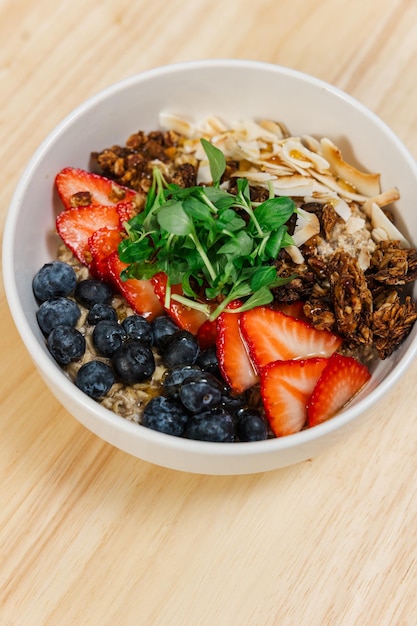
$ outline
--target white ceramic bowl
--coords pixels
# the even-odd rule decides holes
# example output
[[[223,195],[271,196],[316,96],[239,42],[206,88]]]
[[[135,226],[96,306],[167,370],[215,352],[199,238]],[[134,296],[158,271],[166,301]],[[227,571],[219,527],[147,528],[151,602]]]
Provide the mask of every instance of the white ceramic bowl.
[[[234,60],[211,60],[177,64],[148,71],[119,82],[91,98],[68,116],[53,130],[36,152],[24,171],[11,203],[6,223],[3,245],[3,263],[4,281],[9,306],[17,328],[30,355],[44,380],[52,392],[73,416],[99,437],[130,454],[150,462],[178,470],[207,474],[242,474],[266,471],[290,465],[312,457],[347,435],[352,425],[360,425],[369,410],[399,379],[415,355],[417,348],[417,327],[391,358],[378,364],[368,385],[352,404],[333,419],[319,426],[284,438],[252,443],[212,443],[187,440],[155,432],[122,419],[89,398],[71,383],[49,355],[35,317],[37,306],[32,291],[32,279],[37,270],[56,254],[49,234],[53,229],[58,206],[52,192],[55,174],[66,165],[88,168],[90,151],[124,142],[131,133],[140,129],[149,130],[158,128],[158,113],[162,110],[188,115],[198,121],[213,113],[229,121],[262,117],[283,121],[294,134],[326,135],[342,148],[346,157],[354,158],[359,165],[382,174],[382,189],[397,186],[402,194],[397,209],[409,239],[417,243],[417,214],[414,209],[417,192],[417,168],[413,159],[392,131],[375,115],[349,96],[326,83],[287,68],[257,62]]]

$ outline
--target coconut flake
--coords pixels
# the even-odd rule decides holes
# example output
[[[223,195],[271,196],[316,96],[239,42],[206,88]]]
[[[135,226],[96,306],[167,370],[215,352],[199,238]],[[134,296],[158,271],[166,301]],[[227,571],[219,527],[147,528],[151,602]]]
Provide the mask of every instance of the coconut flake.
[[[196,128],[188,121],[183,118],[169,112],[165,112],[161,111],[159,115],[159,123],[161,127],[178,133],[190,138],[194,137],[196,133]]]
[[[354,167],[350,164],[343,160],[342,153],[340,149],[332,142],[327,138],[322,138],[320,143],[321,145],[321,152],[323,156],[329,163],[331,168],[338,177],[349,182],[360,193],[366,196],[374,196],[380,193],[380,174],[363,172]]]
[[[409,242],[399,230],[384,213],[377,203],[373,202],[371,209],[371,221],[373,228],[372,235],[374,238],[374,233],[377,238],[376,241],[389,239],[390,240],[396,240],[400,241],[400,245],[405,248],[409,248],[410,246]]]
[[[299,139],[290,138],[283,142],[282,147],[282,158],[285,163],[292,165],[296,169],[301,168],[303,171],[312,167],[321,173],[329,170],[329,164],[326,159],[325,159],[318,154],[311,151],[303,145]]]
[[[316,235],[320,232],[320,224],[316,215],[314,214],[299,208],[297,214],[297,219],[295,228],[292,237],[295,244],[298,247],[302,245],[312,237]]]

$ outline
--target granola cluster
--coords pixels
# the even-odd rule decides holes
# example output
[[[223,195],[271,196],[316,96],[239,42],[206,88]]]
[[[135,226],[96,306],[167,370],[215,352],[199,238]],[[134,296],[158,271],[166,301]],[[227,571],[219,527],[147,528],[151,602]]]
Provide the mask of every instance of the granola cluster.
[[[297,278],[275,292],[277,299],[287,301],[303,300],[305,317],[317,328],[329,330],[342,336],[346,350],[367,354],[375,352],[380,359],[388,358],[409,333],[417,317],[416,307],[407,291],[407,286],[417,278],[417,251],[412,248],[401,248],[399,241],[378,241],[370,258],[370,265],[365,271],[360,267],[358,259],[339,247],[325,259],[317,253],[318,237],[315,241],[309,241],[303,248],[305,263],[295,266],[289,259],[277,261],[284,276],[297,271]],[[332,235],[328,214],[331,208],[318,213],[324,237],[330,240]]]
[[[139,131],[129,136],[125,146],[113,146],[100,152],[93,152],[91,156],[93,160],[98,166],[102,174],[114,180],[121,185],[129,187],[141,192],[148,193],[152,180],[152,168],[158,166],[171,182],[175,183],[182,187],[188,187],[196,184],[196,173],[197,161],[189,155],[185,157],[181,148],[183,144],[183,138],[177,133],[173,131],[153,131],[149,133]]]

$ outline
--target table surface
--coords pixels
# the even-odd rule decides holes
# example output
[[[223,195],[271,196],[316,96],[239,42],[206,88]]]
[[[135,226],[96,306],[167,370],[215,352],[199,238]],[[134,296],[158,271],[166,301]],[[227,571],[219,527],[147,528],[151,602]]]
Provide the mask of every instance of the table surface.
[[[10,316],[2,287],[0,295],[1,314],[0,555],[0,621],[2,625],[242,626],[415,625],[417,617],[417,395],[415,362],[378,411],[344,442],[319,457],[279,471],[238,477],[191,475],[154,466],[118,451],[86,430],[59,405],[44,384],[27,355]],[[413,154],[417,156],[417,3],[413,0],[143,0],[1,0],[0,5],[0,98],[1,228],[16,182],[33,151],[58,121],[82,101],[117,80],[160,64],[204,58],[246,58],[276,63],[300,70],[332,83],[356,97],[388,123]]]

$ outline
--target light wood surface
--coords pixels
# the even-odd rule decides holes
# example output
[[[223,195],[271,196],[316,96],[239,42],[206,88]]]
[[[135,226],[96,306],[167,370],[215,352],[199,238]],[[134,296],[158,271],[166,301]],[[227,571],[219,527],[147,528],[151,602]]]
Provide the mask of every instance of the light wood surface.
[[[112,448],[84,429],[53,398],[32,365],[13,325],[2,288],[0,348],[0,624],[18,626],[138,626],[415,626],[417,620],[417,362],[381,406],[347,441],[317,458],[283,470],[254,476],[210,477],[175,472],[145,463]],[[272,62],[305,71],[340,87],[367,105],[389,124],[416,157],[417,153],[417,2],[411,0],[41,0],[1,0],[0,5],[0,210],[2,230],[9,202],[18,179],[32,152],[58,121],[83,100],[117,80],[160,64],[209,57],[246,58]]]

